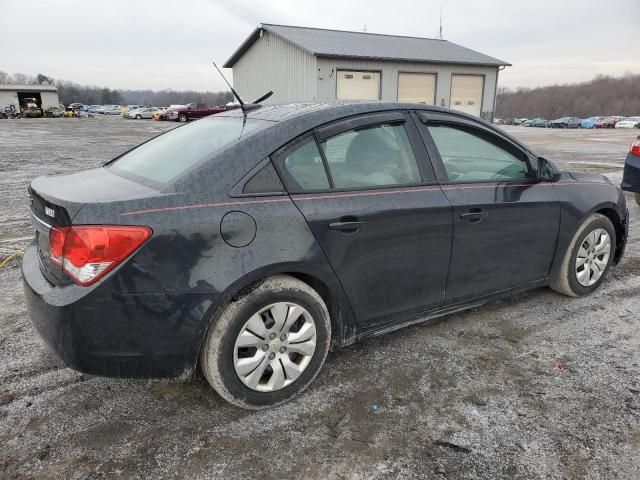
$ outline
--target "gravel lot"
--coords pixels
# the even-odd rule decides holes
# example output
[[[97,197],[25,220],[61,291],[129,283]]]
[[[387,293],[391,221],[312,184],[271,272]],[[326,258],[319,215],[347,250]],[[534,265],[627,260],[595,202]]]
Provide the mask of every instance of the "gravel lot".
[[[247,412],[228,405],[201,379],[193,384],[108,379],[86,376],[65,368],[45,347],[30,324],[25,306],[17,260],[0,270],[0,478],[227,478],[324,478],[369,479],[396,478],[637,479],[640,468],[640,278],[639,209],[628,196],[632,223],[626,257],[592,297],[570,300],[545,288],[371,340],[331,353],[318,379],[302,396],[287,405],[267,411]],[[24,246],[31,236],[24,199],[28,182],[36,176],[96,166],[175,123],[102,118],[0,121],[0,191],[0,259]],[[619,173],[634,132],[529,129],[509,126],[508,130],[565,168]],[[381,405],[374,414],[371,404]]]

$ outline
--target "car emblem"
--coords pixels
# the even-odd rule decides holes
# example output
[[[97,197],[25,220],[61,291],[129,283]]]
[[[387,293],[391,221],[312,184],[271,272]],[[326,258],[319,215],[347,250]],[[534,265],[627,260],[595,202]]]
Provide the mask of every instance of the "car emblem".
[[[45,214],[50,217],[53,218],[55,218],[55,212],[52,208],[45,206]]]

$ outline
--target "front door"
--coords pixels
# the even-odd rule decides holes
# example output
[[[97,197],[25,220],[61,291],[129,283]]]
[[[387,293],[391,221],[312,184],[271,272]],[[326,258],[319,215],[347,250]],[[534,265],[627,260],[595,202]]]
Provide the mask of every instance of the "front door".
[[[548,276],[556,247],[560,218],[560,207],[553,185],[536,180],[526,152],[508,139],[480,124],[451,116],[420,115],[425,124],[420,127],[431,154],[443,191],[453,206],[454,236],[450,271],[446,289],[447,303],[454,303],[518,286],[531,284],[544,279]]]
[[[440,187],[435,184],[433,171],[425,158],[426,152],[411,118],[400,112],[368,115],[329,126],[295,142],[276,155],[275,161],[297,207],[301,210],[334,269],[350,301],[358,322],[364,327],[396,320],[444,304],[444,292],[450,256],[452,228],[451,207]]]

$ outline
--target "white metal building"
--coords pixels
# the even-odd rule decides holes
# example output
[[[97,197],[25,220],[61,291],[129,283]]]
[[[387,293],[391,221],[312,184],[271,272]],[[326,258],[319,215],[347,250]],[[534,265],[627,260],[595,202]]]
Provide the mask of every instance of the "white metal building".
[[[59,106],[58,90],[56,86],[40,85],[28,85],[6,84],[0,84],[0,109],[4,111],[7,106],[14,105],[17,111],[26,105],[28,99],[33,99],[37,105],[45,111],[50,108]]]
[[[252,101],[270,90],[275,92],[267,103],[282,103],[296,101],[343,99],[377,99],[385,101],[415,102],[449,107],[489,119],[493,117],[499,69],[511,64],[444,40],[267,24],[261,24],[244,42],[225,63],[224,67],[233,69],[233,86],[245,100]]]

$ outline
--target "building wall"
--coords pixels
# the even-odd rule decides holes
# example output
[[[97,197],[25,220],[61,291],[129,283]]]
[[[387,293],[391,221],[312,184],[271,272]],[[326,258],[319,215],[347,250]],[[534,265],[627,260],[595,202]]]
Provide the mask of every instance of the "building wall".
[[[7,106],[14,105],[19,112],[19,103],[18,99],[17,92],[13,91],[0,91],[0,110],[4,111]]]
[[[275,93],[265,103],[284,103],[296,101],[306,101],[315,99],[316,94],[315,90],[316,86],[315,75],[316,58],[288,42],[264,30],[263,36],[256,41],[233,66],[233,82],[234,88],[245,101],[251,102],[271,90]]]
[[[57,92],[41,92],[42,108],[46,110],[52,107],[59,107],[59,98]]]
[[[445,107],[450,107],[451,74],[473,74],[485,76],[482,106],[483,117],[492,118],[494,106],[498,68],[494,67],[472,66],[449,64],[424,64],[408,62],[391,62],[325,58],[317,58],[317,91],[316,100],[328,100],[336,98],[336,70],[341,69],[366,70],[381,71],[381,100],[393,102],[397,101],[398,73],[403,72],[435,73],[437,77],[436,82],[436,105],[441,106],[443,99]]]

